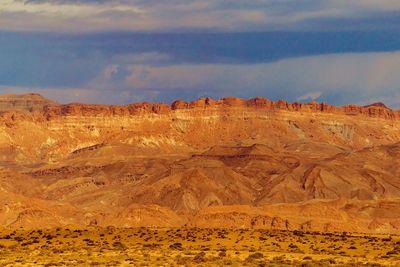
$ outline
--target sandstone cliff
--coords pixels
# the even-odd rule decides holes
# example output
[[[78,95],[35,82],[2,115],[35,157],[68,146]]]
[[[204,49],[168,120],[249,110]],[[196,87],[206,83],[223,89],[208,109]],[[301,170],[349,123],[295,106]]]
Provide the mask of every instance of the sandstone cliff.
[[[253,99],[224,98],[219,100],[204,98],[192,102],[176,101],[170,105],[158,103],[138,103],[121,106],[76,104],[61,105],[37,95],[0,97],[0,121],[0,183],[1,197],[0,224],[11,226],[49,226],[73,224],[89,224],[127,226],[175,226],[188,225],[206,227],[215,225],[293,229],[381,232],[400,232],[400,217],[396,216],[400,197],[400,112],[389,109],[382,102],[362,107],[350,105],[341,107],[320,103],[290,103],[257,97]]]

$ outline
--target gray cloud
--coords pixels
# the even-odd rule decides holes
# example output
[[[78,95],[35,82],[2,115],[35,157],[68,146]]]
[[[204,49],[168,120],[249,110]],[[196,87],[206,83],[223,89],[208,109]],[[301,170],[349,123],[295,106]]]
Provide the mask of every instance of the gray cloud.
[[[316,99],[337,104],[356,103],[363,104],[377,100],[381,100],[394,107],[400,106],[400,79],[398,72],[400,65],[400,51],[391,53],[371,53],[337,54],[285,59],[276,62],[259,64],[189,64],[154,66],[136,64],[127,66],[128,74],[118,82],[124,87],[136,92],[158,91],[161,96],[166,91],[169,95],[172,91],[177,96],[188,90],[195,95],[208,94],[215,97],[230,95],[249,97],[260,95],[276,99],[281,98],[293,101],[298,100]]]
[[[79,101],[103,103],[125,103],[144,100],[169,102],[177,98],[191,99],[202,96],[210,96],[216,98],[231,95],[248,98],[258,95],[274,99],[285,99],[291,101],[308,101],[314,99],[340,105],[351,103],[364,104],[381,101],[395,108],[400,108],[400,77],[397,72],[400,67],[400,52],[386,53],[362,53],[334,54],[286,59],[271,63],[251,64],[178,64],[168,61],[166,55],[159,56],[156,52],[133,55],[123,58],[115,58],[113,63],[107,66],[93,79],[80,88],[29,88],[30,91],[37,91],[63,102]],[[154,59],[153,63],[144,64],[139,59],[149,57]],[[12,91],[25,92],[24,88],[14,87]]]
[[[15,30],[86,31],[122,30],[137,31],[167,31],[183,29],[209,29],[223,31],[255,31],[282,30],[319,30],[323,28],[333,30],[343,30],[343,20],[346,26],[352,26],[357,25],[358,29],[365,29],[370,27],[370,21],[374,21],[375,27],[382,29],[389,28],[399,29],[398,16],[400,9],[400,2],[395,0],[255,0],[251,1],[237,0],[174,0],[168,1],[156,0],[24,0],[1,0],[0,5],[0,29]],[[385,20],[377,20],[384,16]]]

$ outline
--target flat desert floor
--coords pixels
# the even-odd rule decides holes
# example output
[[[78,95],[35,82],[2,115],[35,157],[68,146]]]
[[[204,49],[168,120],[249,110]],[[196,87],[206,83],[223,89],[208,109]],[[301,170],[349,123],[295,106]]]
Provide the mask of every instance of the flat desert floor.
[[[188,228],[171,229],[157,228],[112,228],[64,229],[59,228],[46,230],[6,229],[0,231],[0,266],[400,266],[400,236],[386,235],[370,235],[343,233],[325,233],[293,231],[271,231],[252,229],[210,229]]]

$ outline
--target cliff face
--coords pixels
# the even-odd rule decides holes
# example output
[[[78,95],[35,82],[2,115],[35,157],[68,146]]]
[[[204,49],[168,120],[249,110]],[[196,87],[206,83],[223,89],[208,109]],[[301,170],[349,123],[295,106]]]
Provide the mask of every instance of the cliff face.
[[[305,140],[344,146],[351,149],[359,149],[369,146],[392,143],[400,139],[400,112],[391,110],[380,104],[376,104],[364,107],[356,106],[337,107],[325,104],[313,103],[303,104],[280,101],[275,102],[262,98],[256,98],[248,100],[233,98],[224,98],[217,101],[207,98],[191,102],[175,101],[172,105],[145,103],[140,103],[121,106],[75,104],[59,105],[45,99],[41,102],[53,104],[41,106],[24,107],[33,112],[11,111],[2,112],[0,119],[4,124],[0,132],[0,149],[14,150],[20,160],[33,162],[45,159],[50,160],[62,159],[74,150],[93,145],[105,143],[126,143],[140,147],[186,150],[190,151],[206,149],[215,145],[241,143],[245,144],[264,143],[273,147],[281,147],[292,141]],[[38,98],[35,94],[34,99]]]
[[[170,105],[158,103],[138,103],[122,106],[100,105],[77,104],[55,105],[43,106],[43,114],[49,118],[60,116],[131,116],[149,114],[170,114],[178,110],[185,110],[202,109],[211,110],[215,109],[219,110],[224,109],[254,109],[267,112],[288,111],[316,113],[327,113],[341,115],[358,115],[372,118],[395,119],[400,119],[400,111],[395,111],[388,108],[383,103],[377,103],[366,106],[361,106],[349,105],[341,107],[337,107],[329,104],[312,102],[304,104],[302,103],[289,103],[285,101],[278,101],[274,102],[264,98],[259,97],[248,100],[237,98],[223,98],[216,101],[209,98],[201,98],[191,102],[187,102],[180,100],[175,101]]]
[[[212,226],[226,222],[227,226],[239,226],[298,229],[304,227],[319,230],[351,230],[375,232],[380,231],[400,232],[400,218],[391,216],[400,194],[399,144],[400,140],[400,113],[378,103],[363,107],[351,105],[340,107],[317,103],[300,104],[281,101],[274,102],[263,98],[250,99],[226,98],[215,100],[204,98],[192,102],[176,101],[171,105],[152,103],[139,103],[120,106],[76,104],[61,105],[34,95],[39,102],[24,100],[23,108],[9,109],[13,104],[5,104],[0,116],[0,167],[4,169],[0,176],[0,188],[4,193],[0,198],[6,208],[0,211],[0,223],[4,225],[29,225],[29,221],[34,221],[36,226],[41,226],[40,217],[44,217],[43,224],[54,225],[83,222],[88,224],[94,220],[101,225],[138,226],[168,222],[166,226],[192,225],[199,226]],[[294,212],[289,214],[276,207],[281,206]],[[370,212],[365,214],[364,205],[370,205]],[[313,211],[307,215],[303,214],[305,209]],[[326,210],[324,214],[318,214],[318,210]],[[336,219],[339,213],[343,220]],[[358,219],[358,224],[350,223]]]

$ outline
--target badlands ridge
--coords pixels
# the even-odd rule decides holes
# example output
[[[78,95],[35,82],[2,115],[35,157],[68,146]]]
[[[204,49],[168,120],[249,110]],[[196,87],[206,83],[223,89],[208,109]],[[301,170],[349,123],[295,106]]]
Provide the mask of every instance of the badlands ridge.
[[[351,105],[340,107],[317,103],[298,104],[281,101],[274,102],[263,98],[250,99],[226,98],[215,100],[204,98],[192,102],[176,101],[170,105],[155,103],[138,103],[121,106],[78,104],[62,105],[36,94],[0,96],[0,226],[5,227],[50,227],[74,225],[84,226],[88,225],[130,227],[144,226],[177,227],[248,227],[274,229],[400,233],[400,111],[391,110],[380,102],[364,107]]]

